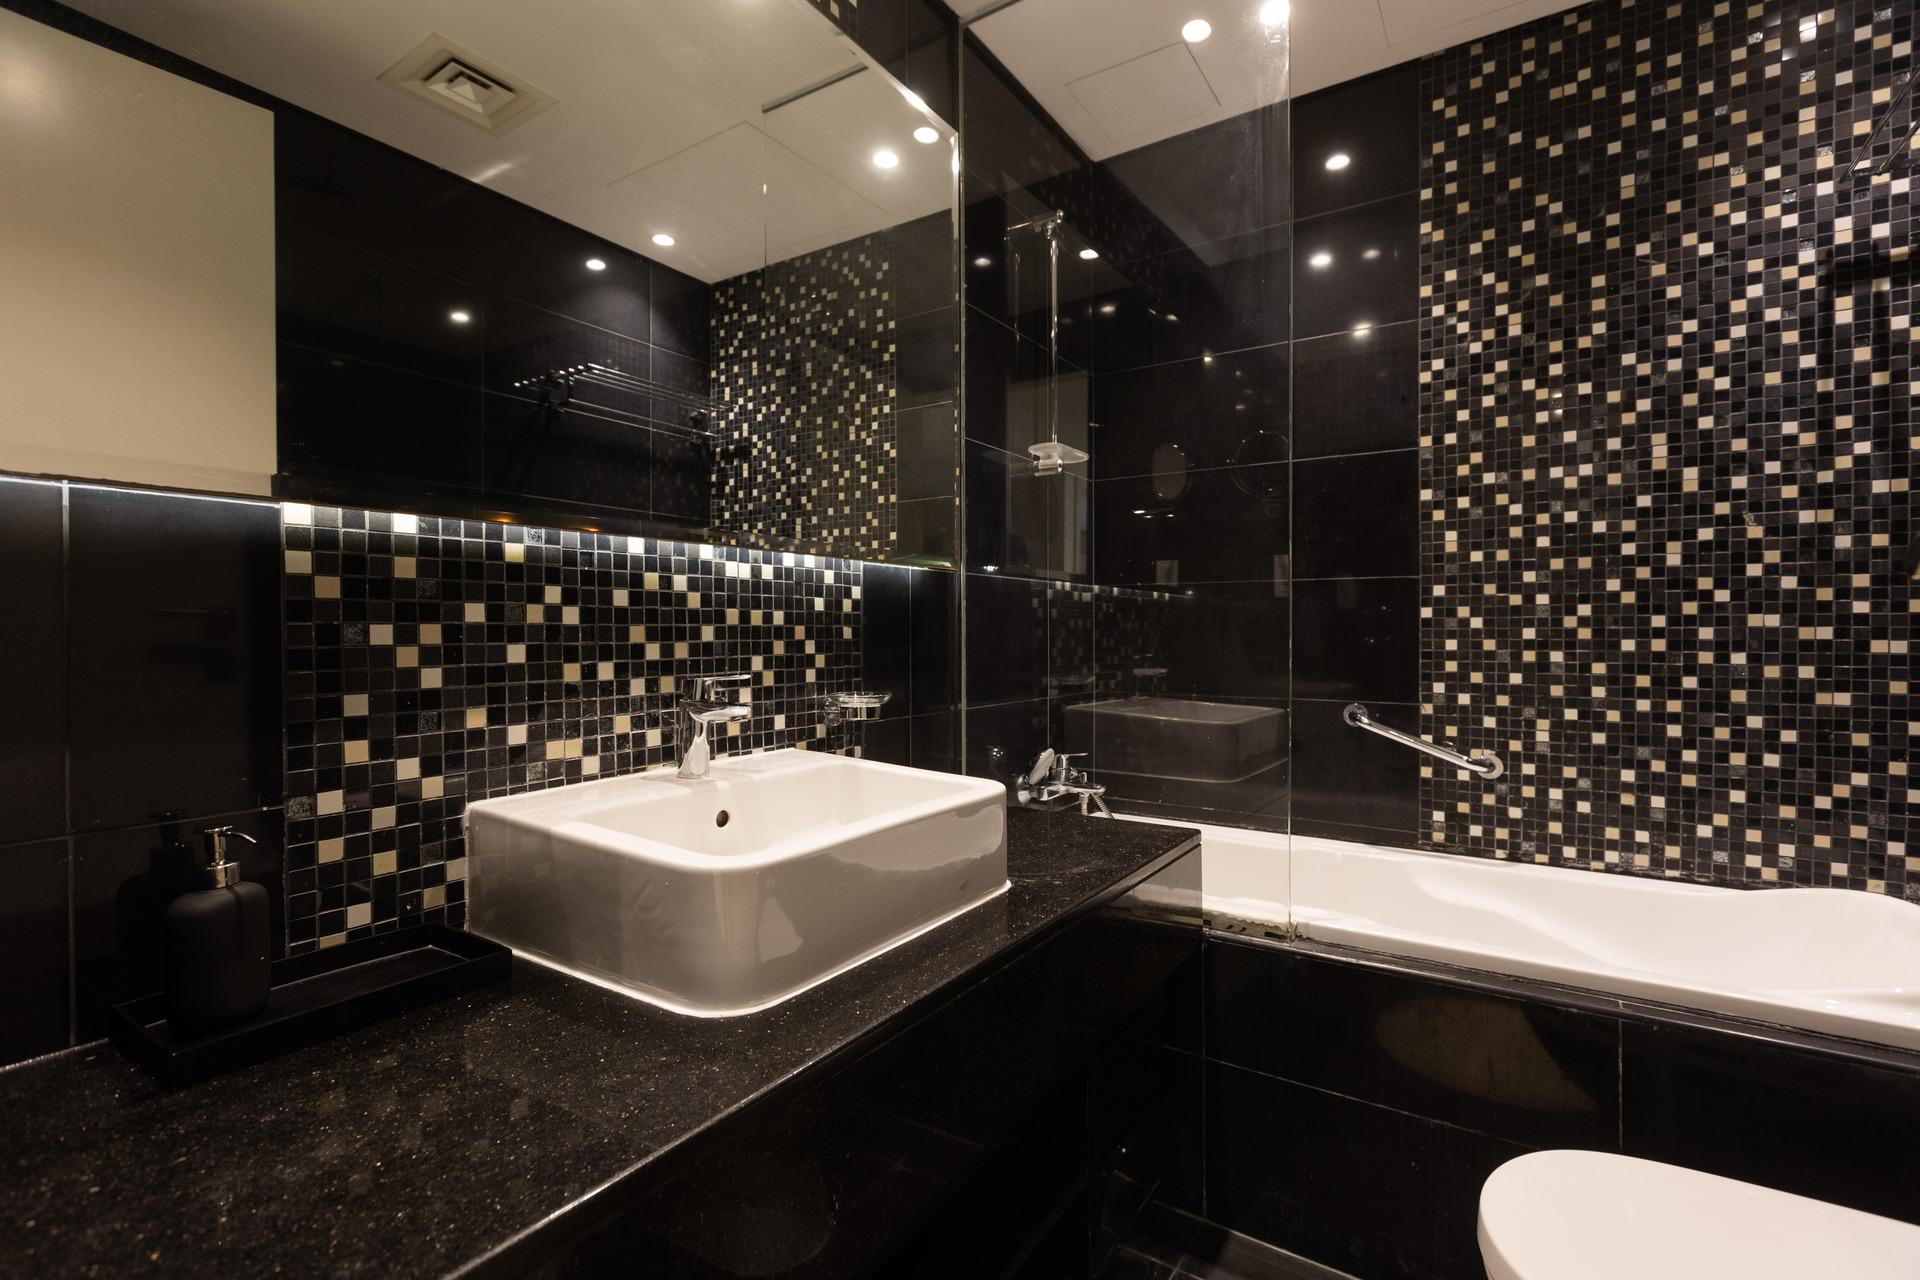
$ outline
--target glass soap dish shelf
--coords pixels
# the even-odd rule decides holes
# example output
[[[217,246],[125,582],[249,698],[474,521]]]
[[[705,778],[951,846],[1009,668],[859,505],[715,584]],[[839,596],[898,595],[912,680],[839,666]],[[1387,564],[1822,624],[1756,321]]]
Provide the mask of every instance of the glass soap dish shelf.
[[[830,693],[823,695],[828,707],[828,722],[833,723],[839,720],[863,721],[877,718],[881,707],[892,697],[889,692],[855,690]]]

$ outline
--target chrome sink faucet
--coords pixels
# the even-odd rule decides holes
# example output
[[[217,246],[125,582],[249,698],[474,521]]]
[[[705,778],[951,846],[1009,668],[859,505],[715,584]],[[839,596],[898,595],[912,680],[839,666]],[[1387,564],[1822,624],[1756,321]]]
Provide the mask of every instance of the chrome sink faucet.
[[[712,676],[695,676],[690,678],[690,694],[679,701],[677,708],[676,740],[679,746],[678,778],[707,779],[713,753],[712,730],[716,726],[732,722],[748,722],[753,712],[747,702],[722,700],[718,693],[722,687],[747,684],[753,678],[747,673]]]
[[[1077,802],[1080,814],[1088,816],[1092,805],[1107,818],[1113,816],[1104,799],[1106,786],[1092,782],[1087,771],[1073,768],[1070,762],[1086,753],[1063,754],[1046,747],[1030,766],[1015,778],[1016,800],[1022,805],[1047,805],[1066,796],[1069,803]]]

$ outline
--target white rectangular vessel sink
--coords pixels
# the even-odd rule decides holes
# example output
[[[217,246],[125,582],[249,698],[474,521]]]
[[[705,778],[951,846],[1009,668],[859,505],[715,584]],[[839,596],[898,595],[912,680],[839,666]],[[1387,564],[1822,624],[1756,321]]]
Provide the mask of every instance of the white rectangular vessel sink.
[[[765,1009],[994,897],[1008,888],[1005,789],[1001,783],[806,751],[780,751],[714,759],[708,779],[680,779],[671,767],[468,805],[469,929],[534,959],[678,1012],[725,1017]]]

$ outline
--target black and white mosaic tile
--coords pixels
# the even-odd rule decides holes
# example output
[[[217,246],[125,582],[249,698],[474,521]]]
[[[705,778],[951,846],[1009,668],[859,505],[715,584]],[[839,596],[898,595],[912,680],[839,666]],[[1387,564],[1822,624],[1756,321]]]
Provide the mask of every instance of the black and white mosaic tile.
[[[1914,71],[1912,3],[1645,3],[1611,0],[1456,48],[1423,63],[1422,446],[1422,682],[1426,733],[1503,754],[1509,771],[1491,785],[1443,769],[1423,771],[1424,838],[1441,850],[1739,885],[1834,885],[1914,897],[1920,890],[1910,763],[1920,714],[1911,686],[1914,268],[1905,256],[1915,227],[1908,165],[1871,172],[1892,145],[1865,152],[1875,119]]]
[[[849,556],[883,560],[894,551],[898,530],[896,491],[898,355],[893,287],[892,232],[883,232],[804,255],[716,284],[713,297],[713,400],[718,443],[711,494],[713,524],[752,537],[789,539]]]
[[[860,564],[836,559],[290,503],[283,510],[286,683],[286,914],[290,952],[297,953],[409,924],[464,919],[465,862],[461,820],[466,801],[626,773],[671,761],[679,682],[694,673],[750,672],[753,718],[726,739],[727,752],[829,744],[821,696],[856,686],[860,671]]]

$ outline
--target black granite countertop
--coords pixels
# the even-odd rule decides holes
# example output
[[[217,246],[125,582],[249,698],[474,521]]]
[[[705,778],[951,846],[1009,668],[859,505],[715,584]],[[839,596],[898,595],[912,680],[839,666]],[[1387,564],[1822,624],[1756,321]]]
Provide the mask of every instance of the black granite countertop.
[[[0,1275],[434,1276],[463,1271],[512,1273],[655,1179],[665,1157],[752,1101],[881,1038],[1063,923],[1111,898],[1192,847],[1198,834],[1188,829],[1013,810],[1009,814],[1010,892],[777,1008],[729,1020],[682,1017],[523,961],[510,983],[455,999],[221,1079],[178,1091],[163,1088],[104,1044],[0,1071]]]

